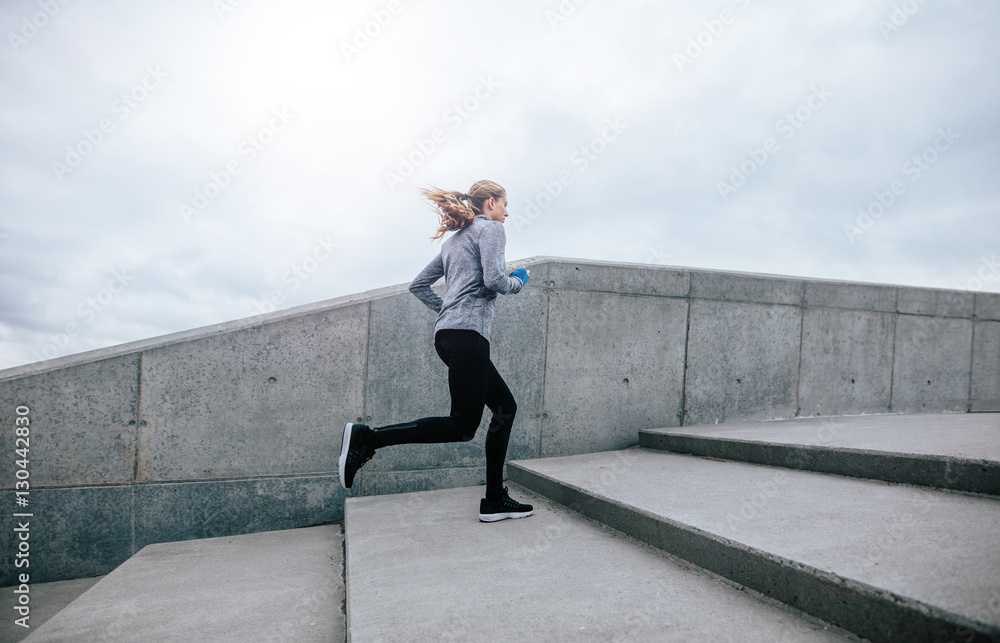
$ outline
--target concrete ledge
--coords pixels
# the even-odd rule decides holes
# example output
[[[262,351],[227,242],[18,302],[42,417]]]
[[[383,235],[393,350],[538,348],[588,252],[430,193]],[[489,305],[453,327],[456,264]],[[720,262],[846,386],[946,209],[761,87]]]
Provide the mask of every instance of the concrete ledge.
[[[974,296],[972,292],[907,287],[899,289],[898,312],[916,314],[946,317],[970,318],[974,309]]]
[[[805,447],[767,442],[754,442],[649,431],[639,433],[639,445],[649,448],[780,467],[893,482],[1000,496],[1000,463],[983,460],[963,460],[941,456],[922,456],[828,447]]]
[[[829,281],[806,280],[803,302],[806,307],[818,307],[839,308],[875,312],[895,312],[898,298],[899,287],[894,286]]]
[[[660,432],[655,431],[640,431],[640,446],[682,453],[825,473],[1000,496],[1000,463],[981,460],[965,460],[943,456],[919,456],[852,449],[814,446],[806,447],[767,442],[756,442]]]
[[[658,478],[660,472],[683,456],[654,456],[640,449],[631,455],[625,452],[510,463],[511,480],[647,543],[821,619],[876,642],[949,641],[960,635],[971,641],[996,641],[1000,635],[1000,613],[987,616],[992,622],[973,618],[899,593],[883,585],[875,585],[755,546],[734,536],[740,530],[708,529],[697,526],[691,518],[677,519],[659,510],[642,509],[626,497],[650,496],[649,482]],[[730,484],[719,484],[703,491],[713,498],[728,497],[740,493]],[[717,515],[726,509],[702,498],[697,501]],[[663,478],[652,484],[661,489],[670,489],[672,478]],[[640,484],[632,474],[640,469],[647,474]],[[751,481],[738,475],[736,486],[750,486]],[[802,539],[803,534],[781,533],[780,538]],[[757,521],[770,522],[767,515],[756,515]],[[800,514],[797,520],[808,523],[809,518]],[[562,476],[573,466],[573,476]],[[781,529],[773,523],[767,530]],[[852,529],[846,523],[839,530]],[[664,458],[662,464],[651,458]],[[989,568],[991,561],[980,561]],[[811,548],[823,546],[813,542]]]
[[[207,641],[232,642],[272,640],[314,642],[344,640],[344,615],[341,609],[344,593],[342,574],[342,537],[339,525],[183,542],[150,545],[113,571],[24,640],[30,643],[65,641]]]
[[[798,279],[788,278],[756,276],[737,273],[725,273],[698,270],[691,273],[691,298],[792,305],[801,305],[803,297],[804,282]]]
[[[901,415],[810,418],[733,425],[654,429],[640,431],[640,445],[648,448],[811,471],[1000,496],[1000,414]]]
[[[978,319],[1000,321],[1000,293],[984,293],[980,292],[975,294],[975,314]]]

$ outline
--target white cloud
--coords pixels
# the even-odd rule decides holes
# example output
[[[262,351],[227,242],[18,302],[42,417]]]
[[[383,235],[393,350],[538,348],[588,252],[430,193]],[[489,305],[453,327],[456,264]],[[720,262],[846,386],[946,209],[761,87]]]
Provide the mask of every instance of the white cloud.
[[[191,0],[164,7],[147,2],[69,3],[27,42],[0,54],[0,294],[0,367],[29,362],[70,321],[82,321],[77,307],[105,287],[109,272],[129,265],[136,279],[60,350],[60,355],[248,316],[277,289],[288,306],[407,281],[435,254],[434,218],[417,196],[421,184],[463,189],[482,177],[507,185],[513,213],[523,211],[563,171],[574,177],[530,225],[508,230],[508,259],[545,255],[642,262],[665,256],[674,265],[941,287],[968,285],[985,258],[1000,252],[996,233],[1000,51],[996,2],[927,2],[886,38],[878,26],[898,2],[776,6],[755,2],[581,4],[553,28],[546,14],[560,4],[519,1],[504,4],[399,2],[402,9],[385,21],[385,2],[338,4],[306,0],[276,4],[244,2],[220,18],[210,3]],[[842,227],[932,141],[938,128],[951,126],[963,136],[877,221],[851,244]],[[770,136],[780,148],[725,202],[716,185]],[[105,119],[115,126],[60,183],[51,168]],[[817,85],[834,95],[786,140],[775,128],[778,121],[802,105]],[[179,210],[234,160],[241,169],[189,224]],[[583,171],[571,155],[600,136],[607,118],[620,118],[628,127]],[[438,129],[444,136],[394,191],[385,176]],[[312,254],[319,238],[333,239],[338,248],[293,289],[285,275]],[[169,74],[121,118],[114,101],[141,84],[151,65]],[[247,158],[244,147],[268,125],[276,108],[295,118]],[[37,5],[19,1],[0,8],[0,27],[15,33]],[[348,62],[341,46],[366,28],[375,35]],[[685,51],[691,40],[702,43],[700,52],[679,70],[674,54]],[[499,85],[471,101],[484,76]],[[476,105],[455,122],[455,104]],[[983,290],[1000,291],[999,277],[981,283]]]

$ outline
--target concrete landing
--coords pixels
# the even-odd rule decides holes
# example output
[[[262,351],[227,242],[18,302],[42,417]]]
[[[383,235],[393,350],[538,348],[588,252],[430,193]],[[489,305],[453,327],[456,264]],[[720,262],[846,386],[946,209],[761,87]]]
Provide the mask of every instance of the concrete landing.
[[[28,643],[59,641],[219,641],[327,641],[344,639],[342,559],[342,536],[339,524],[300,529],[148,545],[24,639]]]
[[[824,417],[717,425],[700,425],[639,431],[641,446],[683,453],[896,482],[1000,496],[1000,413],[918,414]]]
[[[488,524],[478,522],[477,514],[483,486],[394,495],[348,498],[345,508],[349,627],[351,643],[374,641],[830,641],[858,640],[851,636],[682,562],[525,489],[511,485],[511,496],[534,505],[534,516]]]
[[[662,549],[872,640],[955,640],[970,627],[980,632],[980,640],[1000,640],[1000,501],[993,498],[735,462],[637,448],[623,451],[508,463],[511,479]]]

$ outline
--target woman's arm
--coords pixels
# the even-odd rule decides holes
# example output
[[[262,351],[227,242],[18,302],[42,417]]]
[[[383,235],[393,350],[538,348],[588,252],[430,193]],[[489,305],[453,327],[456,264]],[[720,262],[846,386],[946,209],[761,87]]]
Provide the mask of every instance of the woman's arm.
[[[409,291],[435,312],[440,312],[443,302],[442,298],[433,291],[431,286],[441,278],[444,274],[443,261],[440,252],[417,276],[413,281],[409,287]]]
[[[504,255],[506,238],[503,224],[497,221],[492,221],[485,226],[479,240],[481,261],[483,272],[484,285],[491,290],[501,294],[513,294],[519,292],[523,285],[519,278],[507,276],[505,269],[505,259]]]

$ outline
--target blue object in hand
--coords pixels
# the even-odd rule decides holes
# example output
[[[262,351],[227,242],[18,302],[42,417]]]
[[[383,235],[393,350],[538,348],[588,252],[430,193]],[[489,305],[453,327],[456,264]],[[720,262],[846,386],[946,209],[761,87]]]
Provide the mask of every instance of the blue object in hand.
[[[510,273],[510,275],[517,278],[522,282],[522,285],[526,284],[530,278],[530,277],[527,273],[526,269],[522,267],[515,270]]]

